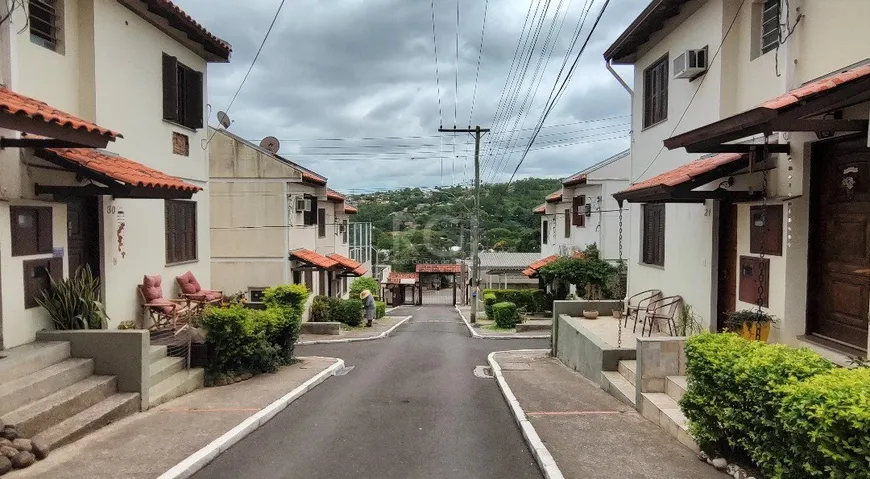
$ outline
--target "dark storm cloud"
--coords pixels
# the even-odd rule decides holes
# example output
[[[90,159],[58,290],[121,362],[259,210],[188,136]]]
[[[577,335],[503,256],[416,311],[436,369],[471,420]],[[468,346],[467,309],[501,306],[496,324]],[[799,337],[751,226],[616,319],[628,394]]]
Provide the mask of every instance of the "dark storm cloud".
[[[484,0],[461,1],[458,92],[454,90],[456,55],[456,1],[436,0],[436,17],[441,110],[439,118],[430,4],[427,0],[290,0],[286,4],[255,67],[230,112],[233,132],[256,141],[270,134],[282,140],[281,152],[329,177],[331,187],[344,190],[399,186],[430,186],[470,180],[471,173],[466,154],[465,135],[436,137],[439,125],[468,124],[477,67]],[[505,130],[532,128],[537,123],[586,0],[563,1],[561,15],[568,11],[563,28],[549,39],[556,45],[549,63],[538,72],[542,80],[533,101],[531,94],[521,115],[520,106],[530,86],[551,21],[546,20],[519,95],[502,95],[531,0],[491,0],[488,7],[485,44],[482,51],[473,122],[497,128],[484,145],[483,178],[506,181],[518,163],[530,131],[509,132]],[[610,121],[616,126],[601,129],[602,123],[576,123],[585,120],[628,115],[629,96],[605,69],[601,53],[648,2],[648,0],[613,0],[579,63],[575,75],[516,176],[566,176],[629,146],[627,138],[611,139],[628,119]],[[176,0],[180,6],[215,34],[233,44],[233,62],[209,66],[209,100],[212,117],[227,106],[247,70],[280,1]],[[311,139],[377,137],[435,136],[424,139],[326,142]],[[603,2],[595,0],[582,39]],[[505,115],[513,99],[513,113]],[[551,2],[551,15],[558,2]]]

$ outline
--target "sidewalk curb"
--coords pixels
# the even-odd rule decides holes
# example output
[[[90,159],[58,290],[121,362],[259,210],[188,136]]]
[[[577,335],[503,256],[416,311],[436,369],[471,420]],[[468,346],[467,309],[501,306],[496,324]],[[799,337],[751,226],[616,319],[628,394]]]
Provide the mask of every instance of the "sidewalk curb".
[[[472,337],[476,339],[508,340],[529,339],[551,339],[551,334],[541,335],[527,335],[523,336],[515,335],[483,335],[474,330],[470,323],[463,314],[459,307],[455,306],[457,312],[467,327]]]
[[[564,479],[564,476],[550,453],[527,418],[521,406],[504,378],[500,367],[494,358],[495,354],[502,353],[525,352],[539,352],[549,354],[549,349],[523,349],[510,351],[499,351],[488,354],[487,359],[502,395],[508,404],[521,431],[525,440],[537,462],[545,478],[550,479]]]
[[[312,345],[319,344],[332,344],[368,341],[382,339],[388,337],[397,328],[412,318],[414,316],[409,315],[387,330],[377,336],[367,337],[350,338],[330,340],[321,340],[303,341],[295,343],[296,346]]]
[[[160,475],[157,479],[186,479],[202,469],[221,454],[255,430],[270,420],[277,414],[298,398],[344,368],[345,364],[342,359],[335,358],[334,364],[267,406],[255,413],[227,432]]]

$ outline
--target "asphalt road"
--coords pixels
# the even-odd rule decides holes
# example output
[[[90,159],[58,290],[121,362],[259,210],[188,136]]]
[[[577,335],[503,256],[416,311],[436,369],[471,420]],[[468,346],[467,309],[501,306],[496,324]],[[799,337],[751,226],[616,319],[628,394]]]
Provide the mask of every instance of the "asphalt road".
[[[345,376],[333,377],[304,395],[265,425],[234,446],[195,476],[201,478],[511,478],[542,477],[494,380],[474,377],[473,367],[486,364],[486,357],[491,351],[547,347],[548,340],[473,340],[453,307],[444,306],[402,307],[414,316],[387,339],[367,342],[299,347],[298,355],[340,357],[352,368]]]

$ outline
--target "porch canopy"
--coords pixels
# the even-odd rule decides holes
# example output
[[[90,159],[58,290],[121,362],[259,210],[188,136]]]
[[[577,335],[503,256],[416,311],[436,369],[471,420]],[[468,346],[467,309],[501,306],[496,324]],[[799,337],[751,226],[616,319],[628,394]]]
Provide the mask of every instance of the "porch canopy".
[[[91,184],[83,186],[55,185],[35,184],[35,194],[46,194],[62,197],[108,195],[118,198],[188,199],[202,188],[160,171],[112,153],[101,150],[86,148],[41,148],[34,151],[35,156],[70,172],[83,179],[91,180]]]
[[[50,106],[46,103],[14,92],[4,87],[0,87],[0,127],[39,136],[26,138],[0,138],[0,148],[16,147],[20,148],[43,147],[86,147],[105,148],[109,141],[113,141],[117,138],[124,138],[121,134],[102,127]]]
[[[868,130],[868,119],[840,119],[835,113],[831,119],[826,114],[870,100],[870,64],[850,68],[824,78],[810,82],[785,94],[766,102],[755,108],[664,140],[664,145],[669,149],[685,147],[687,152],[721,153],[725,152],[748,153],[758,149],[762,145],[729,142],[760,134],[769,135],[775,132],[813,132],[831,134],[838,132],[859,132]],[[788,145],[768,145],[769,153],[788,153]]]
[[[352,276],[356,277],[365,274],[367,270],[358,262],[337,253],[330,253],[326,257],[335,261],[345,270],[340,276]]]
[[[540,259],[530,264],[527,268],[522,271],[522,274],[530,278],[538,278],[538,271],[545,266],[550,264],[561,258],[562,256],[554,254]],[[584,258],[584,254],[580,252],[576,252],[569,256],[572,258]]]
[[[750,166],[750,155],[737,153],[723,153],[710,157],[696,160],[633,185],[628,188],[613,195],[621,207],[624,201],[631,203],[688,203],[703,202],[710,199],[728,200],[738,202],[752,200],[756,197],[760,198],[759,193],[732,191],[720,188],[708,191],[694,191],[699,187],[720,179],[736,174],[742,170],[748,170]]]
[[[303,263],[304,267],[300,268],[327,271],[333,271],[342,267],[339,262],[328,257],[307,249],[300,249],[302,248],[290,251],[290,259]]]

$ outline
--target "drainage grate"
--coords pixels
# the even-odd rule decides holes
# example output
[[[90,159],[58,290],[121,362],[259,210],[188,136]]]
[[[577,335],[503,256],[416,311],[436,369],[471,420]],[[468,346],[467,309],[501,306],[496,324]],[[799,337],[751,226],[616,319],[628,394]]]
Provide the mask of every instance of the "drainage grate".
[[[476,366],[473,372],[476,377],[481,378],[489,379],[494,378],[491,367],[487,366]]]
[[[336,371],[334,375],[337,376],[344,376],[348,374],[349,372],[355,368],[355,366],[346,366],[340,370]]]

